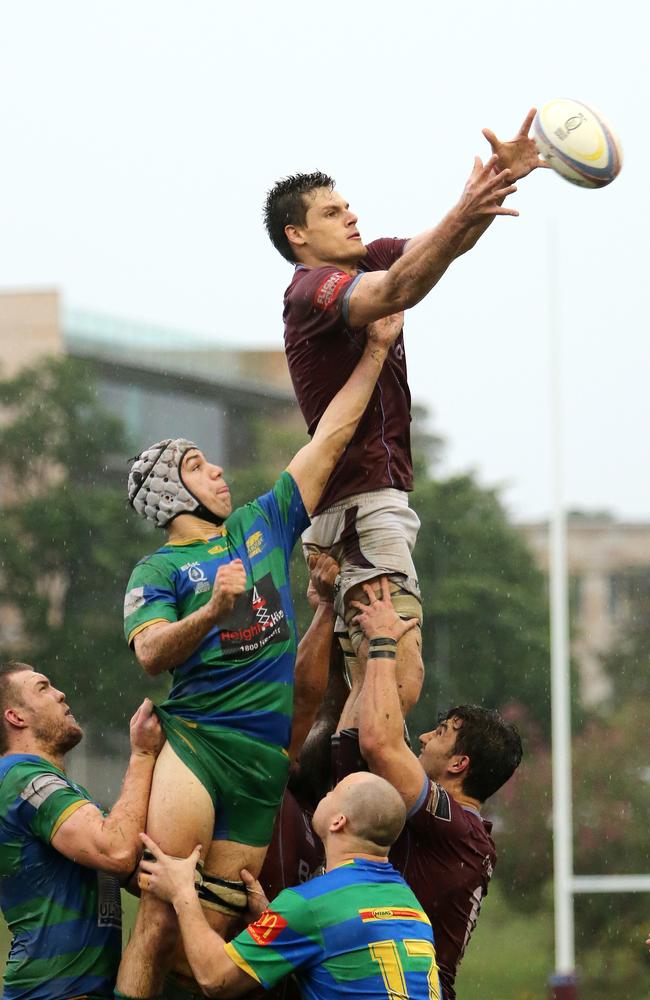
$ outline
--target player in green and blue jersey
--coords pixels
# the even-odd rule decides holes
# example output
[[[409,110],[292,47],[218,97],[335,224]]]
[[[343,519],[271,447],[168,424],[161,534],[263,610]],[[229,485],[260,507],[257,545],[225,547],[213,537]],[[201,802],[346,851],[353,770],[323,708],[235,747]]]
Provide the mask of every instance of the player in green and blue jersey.
[[[129,498],[136,511],[168,531],[168,542],[134,569],[125,598],[125,632],[143,668],[151,675],[173,670],[173,686],[159,712],[168,740],[156,770],[146,830],[169,854],[184,856],[200,841],[206,858],[199,895],[214,927],[225,932],[247,904],[240,869],[259,874],[287,777],[297,639],[289,580],[289,561],[292,550],[367,405],[390,346],[399,333],[401,317],[391,317],[370,329],[355,371],[324,414],[310,443],[300,450],[270,492],[233,512],[222,468],[208,461],[194,443],[180,439],[159,442],[136,458],[129,479]],[[117,996],[150,997],[158,993],[178,932],[171,910],[149,896],[140,905],[136,926],[120,970]]]
[[[121,950],[121,908],[118,876],[126,878],[136,866],[139,849],[138,833],[144,821],[155,758],[162,741],[161,729],[149,701],[138,710],[131,723],[132,755],[120,798],[107,816],[94,804],[87,791],[68,777],[64,768],[64,754],[78,743],[83,734],[62,695],[45,677],[27,665],[11,661],[0,668],[0,846],[0,905],[13,937],[5,973],[3,996],[8,1000],[62,1000],[73,997],[112,997]]]
[[[310,1000],[334,1000],[337,996],[369,1000],[439,1000],[440,992],[434,943],[430,922],[412,891],[387,860],[388,851],[404,825],[405,808],[398,793],[383,779],[365,772],[348,776],[320,802],[313,818],[314,829],[324,843],[327,869],[324,875],[282,893],[262,910],[248,928],[228,944],[208,926],[193,887],[193,869],[200,850],[181,860],[166,857],[149,838],[144,838],[155,859],[141,862],[140,888],[171,902],[177,915],[187,955],[197,981],[206,995],[231,997],[245,994],[260,984],[268,989],[290,974],[296,974],[302,995]],[[259,898],[259,882],[248,877],[249,899]]]

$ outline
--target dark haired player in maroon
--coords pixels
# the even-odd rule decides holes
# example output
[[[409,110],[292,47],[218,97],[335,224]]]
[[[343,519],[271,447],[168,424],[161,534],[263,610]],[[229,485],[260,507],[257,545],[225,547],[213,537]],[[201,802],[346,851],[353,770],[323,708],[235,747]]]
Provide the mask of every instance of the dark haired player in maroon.
[[[387,581],[382,579],[380,601],[369,586],[366,591],[368,606],[357,602],[358,623],[369,641],[368,665],[360,700],[360,733],[343,732],[338,735],[338,777],[359,768],[359,748],[371,771],[387,779],[400,793],[407,808],[407,825],[391,851],[390,858],[417,896],[432,923],[444,1000],[455,1000],[454,984],[457,968],[478,918],[480,907],[497,859],[489,821],[481,818],[480,805],[509,779],[520,763],[523,748],[516,727],[505,722],[496,712],[468,704],[451,709],[435,729],[420,736],[421,752],[418,758],[404,742],[402,712],[397,688],[395,662],[397,641],[415,622],[401,620],[392,605]]]
[[[285,348],[297,399],[312,435],[326,407],[353,368],[365,341],[367,323],[377,318],[412,307],[428,293],[456,258],[471,249],[497,215],[518,215],[502,203],[516,189],[511,183],[542,164],[528,134],[535,110],[530,111],[513,142],[502,143],[488,129],[484,132],[495,154],[484,165],[478,157],[459,201],[436,227],[412,239],[379,239],[365,246],[357,227],[357,219],[329,176],[319,173],[294,175],[277,183],[267,196],[264,219],[271,240],[282,255],[296,266],[284,300]],[[403,335],[394,344],[364,416],[324,491],[303,542],[308,551],[330,551],[341,565],[337,628],[349,667],[352,686],[342,723],[354,726],[367,648],[362,634],[352,621],[351,600],[363,598],[362,583],[388,575],[395,607],[403,617],[421,617],[420,594],[412,554],[420,522],[407,503],[413,480],[410,444],[410,403]],[[417,701],[423,677],[420,630],[415,628],[401,640],[399,654],[400,694],[404,713]]]

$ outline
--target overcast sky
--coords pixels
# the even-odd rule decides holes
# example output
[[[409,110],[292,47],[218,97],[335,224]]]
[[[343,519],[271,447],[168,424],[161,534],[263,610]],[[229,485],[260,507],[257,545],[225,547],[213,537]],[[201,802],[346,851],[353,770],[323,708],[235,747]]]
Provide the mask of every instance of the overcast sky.
[[[511,200],[521,217],[498,219],[473,252],[456,263],[429,297],[407,316],[407,348],[413,396],[431,409],[433,427],[447,439],[444,471],[476,469],[483,484],[503,485],[506,504],[517,519],[542,516],[550,506],[548,291],[548,231],[557,231],[559,325],[562,341],[565,496],[572,507],[608,509],[622,517],[650,519],[647,235],[650,229],[647,49],[650,26],[647,4],[577,0],[439,3],[434,0],[218,3],[214,0],[16,0],[0,5],[0,185],[0,287],[59,286],[67,305],[204,332],[224,343],[282,346],[282,296],[291,271],[269,244],[260,221],[265,190],[283,173],[319,168],[331,173],[356,212],[365,241],[383,235],[411,235],[436,223],[458,198],[476,155],[488,155],[481,127],[511,139],[529,107],[563,95],[580,98],[600,109],[616,126],[624,145],[624,171],[610,188],[592,191],[575,188],[550,171],[533,173]]]

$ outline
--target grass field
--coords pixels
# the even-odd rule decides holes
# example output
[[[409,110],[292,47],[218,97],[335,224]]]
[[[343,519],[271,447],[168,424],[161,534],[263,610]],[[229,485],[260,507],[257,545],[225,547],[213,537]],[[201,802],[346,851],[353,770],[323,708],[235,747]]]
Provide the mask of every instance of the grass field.
[[[552,913],[546,912],[529,916],[513,912],[505,903],[499,891],[498,884],[493,883],[483,906],[478,924],[462,964],[457,981],[457,1000],[547,1000],[548,992],[547,979],[553,968],[553,930]]]
[[[485,903],[475,932],[461,968],[457,983],[458,1000],[546,1000],[548,995],[546,984],[548,974],[552,967],[552,922],[550,914],[529,916],[513,913],[501,897],[497,884],[493,884]],[[124,922],[124,937],[129,935],[137,903],[135,899],[123,892]],[[3,920],[0,925],[0,966],[3,970],[10,942],[6,926]]]

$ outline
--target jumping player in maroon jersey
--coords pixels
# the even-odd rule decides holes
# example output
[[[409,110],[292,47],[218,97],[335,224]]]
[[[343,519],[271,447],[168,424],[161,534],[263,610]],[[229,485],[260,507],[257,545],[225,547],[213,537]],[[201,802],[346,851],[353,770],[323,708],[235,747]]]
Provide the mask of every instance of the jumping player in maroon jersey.
[[[528,133],[535,113],[531,110],[514,140],[503,144],[488,130],[483,131],[495,154],[484,165],[478,157],[461,198],[436,227],[412,239],[379,239],[365,246],[357,228],[357,218],[334,186],[333,179],[321,173],[299,174],[279,181],[266,197],[265,222],[271,240],[280,253],[296,267],[285,296],[284,318],[286,353],[295,391],[310,433],[314,433],[323,412],[352,369],[365,340],[368,322],[414,305],[428,293],[456,258],[471,249],[497,215],[518,215],[502,203],[516,189],[513,182],[543,164]],[[363,599],[362,583],[389,575],[394,604],[401,616],[421,618],[420,592],[411,555],[420,522],[407,503],[413,480],[410,446],[410,401],[403,336],[395,342],[362,421],[326,487],[303,541],[307,551],[330,551],[341,565],[337,631],[349,666],[351,688],[343,726],[356,725],[356,703],[362,684],[366,650],[362,633],[352,622],[351,600]],[[401,639],[399,653],[400,694],[404,713],[417,701],[423,677],[420,630],[415,628]]]
[[[407,825],[391,852],[391,860],[417,895],[433,926],[444,1000],[453,1000],[456,971],[477,919],[497,859],[491,833],[492,824],[480,816],[480,805],[510,778],[522,759],[521,739],[515,727],[505,722],[496,712],[468,704],[451,709],[435,729],[420,736],[421,752],[418,758],[404,742],[402,715],[396,680],[396,645],[402,634],[417,623],[402,621],[392,606],[387,579],[381,581],[381,599],[367,586],[368,606],[356,601],[357,621],[369,642],[368,667],[360,699],[359,748],[371,771],[387,779],[400,793],[407,808]],[[339,735],[341,753],[347,736],[354,751],[355,734],[343,733]],[[353,755],[341,772],[358,769],[358,762]]]

